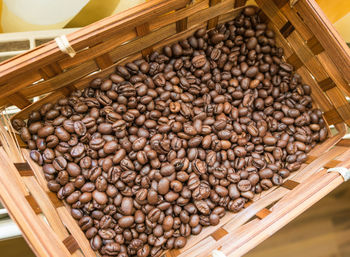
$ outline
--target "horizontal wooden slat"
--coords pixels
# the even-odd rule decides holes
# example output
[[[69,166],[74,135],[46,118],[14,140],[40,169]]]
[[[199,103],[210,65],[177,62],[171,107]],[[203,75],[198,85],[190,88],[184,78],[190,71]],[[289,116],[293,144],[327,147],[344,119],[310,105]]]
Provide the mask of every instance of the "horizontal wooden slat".
[[[93,72],[99,70],[99,68],[94,61],[87,61],[82,64],[56,76],[40,83],[27,87],[20,92],[25,96],[32,97],[44,94],[49,93],[57,89],[59,89]]]
[[[337,146],[350,147],[350,139],[344,139],[340,140],[337,144]]]
[[[4,98],[8,96],[13,94],[23,88],[29,85],[42,79],[42,78],[38,71],[32,70],[30,72],[22,73],[18,72],[16,77],[6,81],[6,84],[0,86],[0,90],[1,94],[0,93],[0,98]],[[3,70],[4,65],[2,65],[4,64],[0,65],[0,75],[1,73],[2,68]],[[0,81],[1,79],[1,74],[0,76]]]

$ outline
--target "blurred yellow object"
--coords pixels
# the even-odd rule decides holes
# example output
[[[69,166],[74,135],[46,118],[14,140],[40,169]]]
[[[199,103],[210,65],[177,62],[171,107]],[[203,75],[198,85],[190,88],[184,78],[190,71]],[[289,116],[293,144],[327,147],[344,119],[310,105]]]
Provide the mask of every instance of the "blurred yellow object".
[[[11,32],[37,30],[57,29],[64,27],[70,28],[77,27],[82,27],[104,18],[110,15],[120,12],[149,0],[58,0],[0,0],[1,21],[0,28],[0,32]],[[350,42],[350,0],[316,0],[327,16],[347,42]],[[52,6],[60,6],[65,4],[65,8],[58,8]],[[254,4],[254,0],[248,0],[248,4]],[[13,6],[16,6],[17,11],[13,11]],[[57,20],[58,15],[63,17]],[[53,12],[53,16],[47,13]],[[40,20],[39,24],[36,20]],[[71,15],[66,15],[68,13]]]
[[[329,19],[334,25],[336,29],[346,42],[350,42],[350,1],[348,0],[331,0],[333,1],[325,0],[316,0],[316,1],[321,8]]]
[[[106,0],[102,1],[98,0],[90,0],[88,4],[64,27],[70,28],[79,27],[85,26],[101,19],[108,16],[122,11],[142,3],[146,0]]]
[[[2,0],[1,21],[3,32],[15,32],[37,30],[42,30],[59,29],[63,27],[87,4],[89,0],[59,0],[61,1],[53,0]]]
[[[350,43],[350,12],[348,12],[347,15],[346,15],[338,20],[338,21],[334,23],[334,25],[336,29],[344,39],[345,41]]]
[[[316,0],[316,1],[331,22],[334,23],[343,17],[347,15],[350,11],[350,1],[348,0],[331,0],[333,1],[325,0]]]

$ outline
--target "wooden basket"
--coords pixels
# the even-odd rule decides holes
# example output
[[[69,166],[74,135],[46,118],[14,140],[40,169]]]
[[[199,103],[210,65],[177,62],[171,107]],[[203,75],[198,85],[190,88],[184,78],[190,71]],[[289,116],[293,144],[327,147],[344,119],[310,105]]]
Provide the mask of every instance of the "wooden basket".
[[[328,124],[335,126],[336,132],[310,152],[307,162],[287,179],[282,186],[272,188],[255,197],[253,201],[246,204],[245,209],[237,214],[227,213],[217,226],[205,228],[199,235],[190,238],[185,248],[166,252],[165,256],[210,256],[214,250],[219,250],[228,256],[241,256],[293,219],[344,181],[343,177],[336,172],[328,173],[327,169],[335,167],[350,167],[350,141],[342,138],[346,133],[346,124],[350,125],[350,107],[345,95],[350,95],[350,51],[320,9],[313,0],[257,0],[261,16],[275,32],[278,45],[284,48],[286,61],[294,65],[304,81],[312,87],[314,104],[321,109]],[[69,95],[72,91],[86,87],[89,81],[97,77],[106,77],[113,72],[116,65],[144,56],[166,44],[185,38],[197,29],[202,27],[213,28],[218,24],[235,18],[241,11],[246,1],[238,0],[206,0],[190,3],[186,0],[153,0],[117,15],[105,19],[67,35],[68,41],[77,54],[72,58],[61,52],[54,40],[37,48],[2,63],[0,67],[0,106],[14,105],[22,110],[14,116],[26,119],[31,111],[38,109],[42,104],[54,101],[63,96]],[[34,252],[39,256],[95,256],[87,240],[74,219],[70,215],[69,208],[48,190],[41,168],[30,159],[27,150],[23,150],[23,158],[15,153],[16,146],[10,137],[1,141],[5,147],[0,149],[0,195],[12,218],[16,221]],[[39,101],[33,103],[31,98],[44,95]]]

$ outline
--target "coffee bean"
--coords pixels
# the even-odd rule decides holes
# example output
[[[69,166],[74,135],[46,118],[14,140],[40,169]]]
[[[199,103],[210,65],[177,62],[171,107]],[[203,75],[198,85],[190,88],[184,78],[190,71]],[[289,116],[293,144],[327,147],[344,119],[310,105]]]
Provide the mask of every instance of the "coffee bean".
[[[199,68],[203,67],[207,60],[206,59],[205,55],[198,55],[196,56],[192,59],[192,63],[195,68]]]
[[[118,225],[122,228],[127,228],[134,224],[135,219],[134,218],[133,216],[124,216],[118,220]]]

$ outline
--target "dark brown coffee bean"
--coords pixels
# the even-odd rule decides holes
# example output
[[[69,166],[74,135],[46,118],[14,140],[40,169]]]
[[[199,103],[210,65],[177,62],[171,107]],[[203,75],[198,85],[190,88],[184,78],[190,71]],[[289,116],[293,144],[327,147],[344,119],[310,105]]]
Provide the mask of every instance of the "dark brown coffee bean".
[[[192,59],[192,63],[195,68],[199,68],[203,67],[207,60],[206,59],[205,55],[198,55],[196,56]]]

